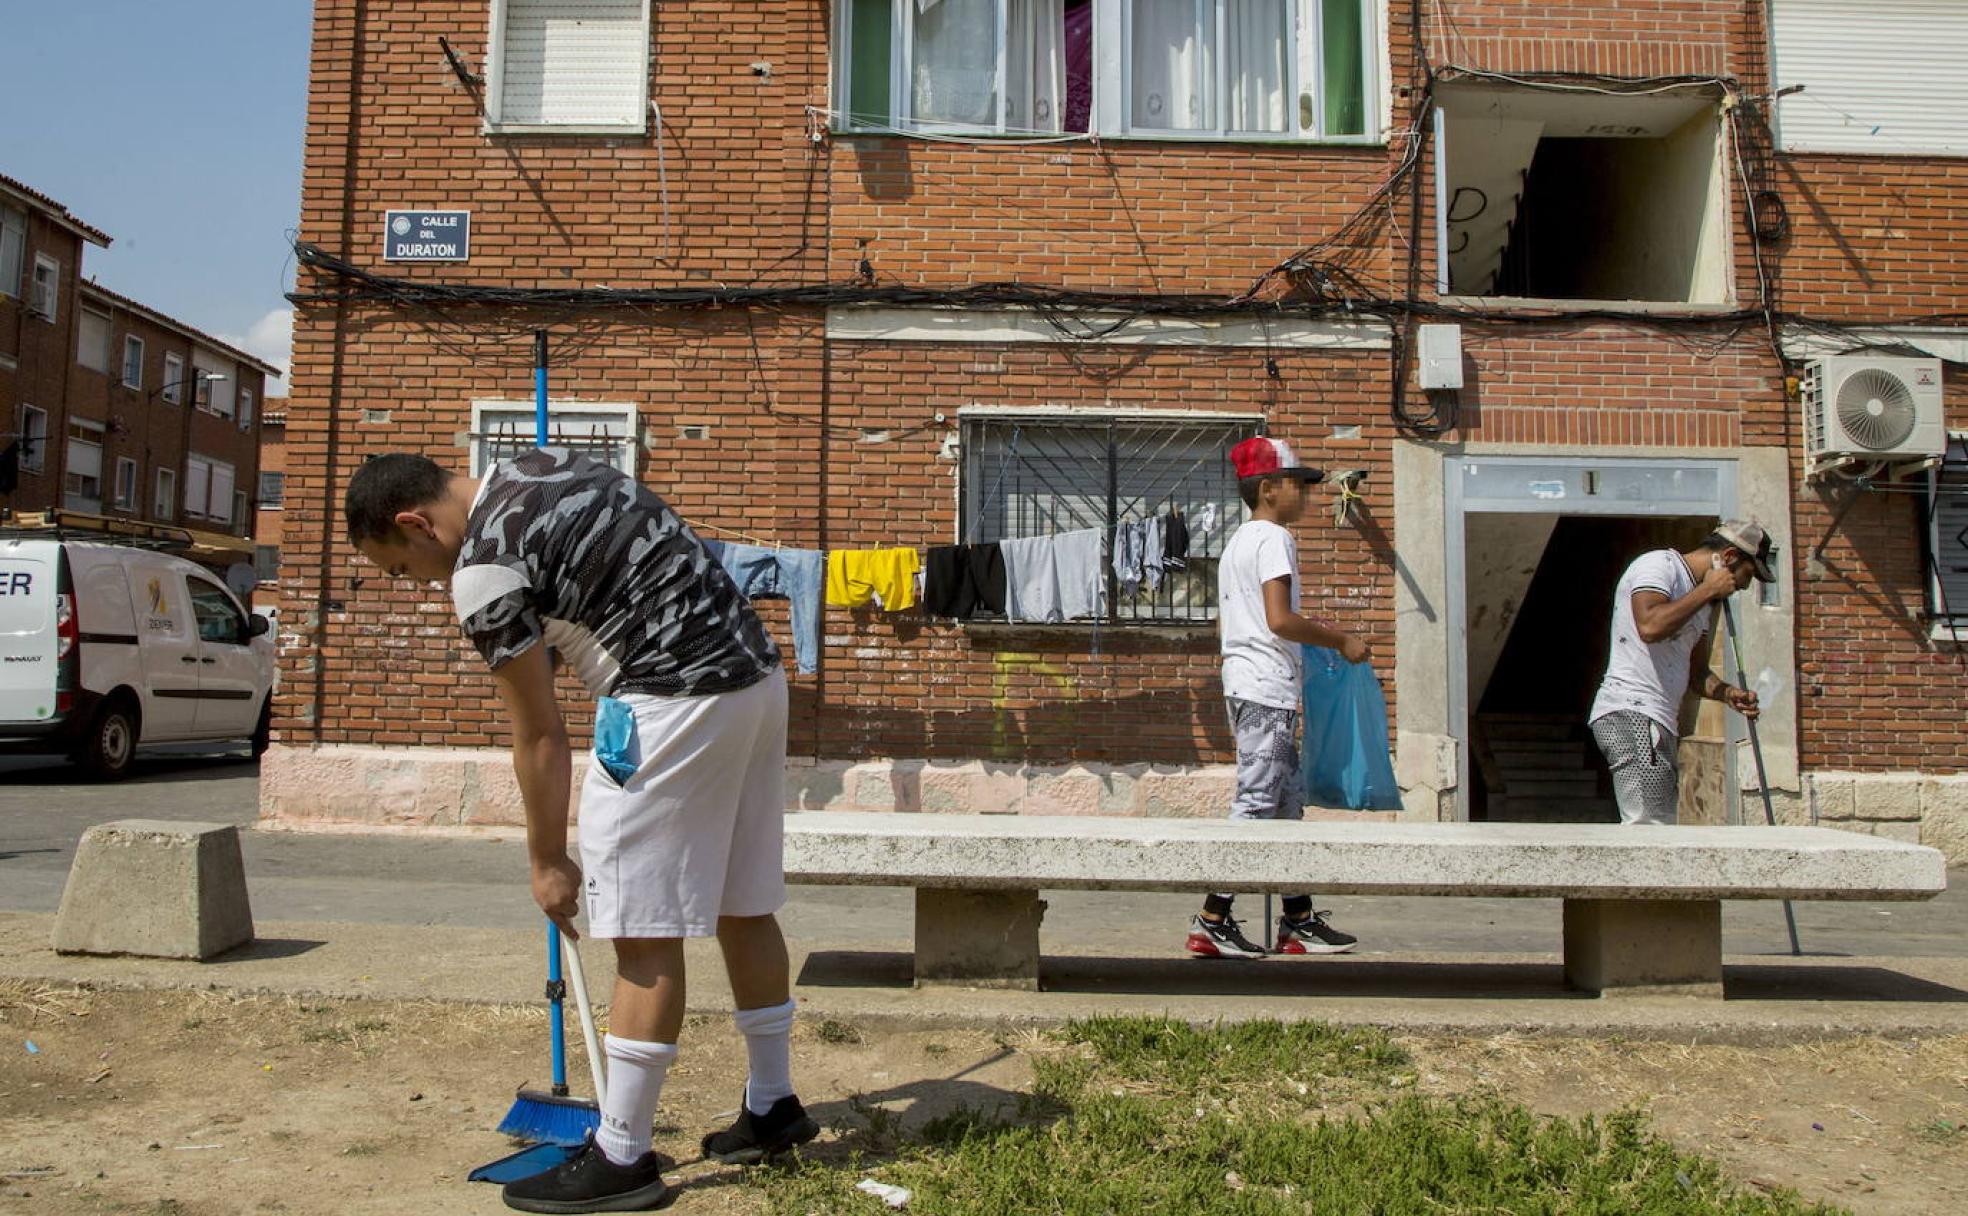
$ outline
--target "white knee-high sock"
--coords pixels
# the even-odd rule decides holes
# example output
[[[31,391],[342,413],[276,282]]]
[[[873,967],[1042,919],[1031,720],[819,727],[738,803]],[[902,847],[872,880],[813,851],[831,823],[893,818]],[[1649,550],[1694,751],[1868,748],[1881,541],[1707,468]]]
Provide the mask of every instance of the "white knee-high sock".
[[[602,1107],[601,1125],[595,1136],[596,1147],[615,1165],[632,1165],[651,1149],[653,1118],[668,1069],[677,1056],[677,1045],[624,1039],[610,1034],[604,1037],[604,1054],[607,1058],[607,1098]]]
[[[768,1112],[776,1100],[794,1094],[790,1073],[790,1032],[796,1008],[795,1002],[790,999],[781,1005],[737,1011],[734,1017],[737,1027],[746,1039],[749,1063],[749,1075],[746,1088],[746,1105],[753,1114],[762,1115]]]

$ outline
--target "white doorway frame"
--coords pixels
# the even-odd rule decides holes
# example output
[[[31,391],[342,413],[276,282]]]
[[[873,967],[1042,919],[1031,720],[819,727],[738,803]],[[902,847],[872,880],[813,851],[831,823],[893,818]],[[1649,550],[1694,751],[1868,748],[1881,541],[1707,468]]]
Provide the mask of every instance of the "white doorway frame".
[[[1457,745],[1456,820],[1469,821],[1470,750],[1465,517],[1484,513],[1539,514],[1629,518],[1710,516],[1722,521],[1738,514],[1739,470],[1735,459],[1456,454],[1443,457],[1445,623],[1448,628],[1448,727]],[[1746,736],[1740,718],[1726,715],[1725,776],[1730,822],[1741,822],[1736,743]],[[1756,614],[1738,614],[1749,624]]]

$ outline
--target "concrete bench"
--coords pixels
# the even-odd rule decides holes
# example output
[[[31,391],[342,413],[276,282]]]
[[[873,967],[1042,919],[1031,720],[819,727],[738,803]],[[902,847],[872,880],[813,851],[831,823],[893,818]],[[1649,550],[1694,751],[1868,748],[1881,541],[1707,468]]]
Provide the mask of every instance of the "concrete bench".
[[[1562,898],[1563,954],[1567,982],[1588,992],[1674,991],[1719,997],[1722,978],[1721,900],[1916,900],[1932,898],[1947,886],[1943,855],[1931,848],[1827,828],[1301,822],[830,812],[788,814],[785,859],[789,881],[825,885],[908,886],[916,889],[915,982],[1036,989],[1039,979],[1040,891],[1048,889],[1143,890]]]

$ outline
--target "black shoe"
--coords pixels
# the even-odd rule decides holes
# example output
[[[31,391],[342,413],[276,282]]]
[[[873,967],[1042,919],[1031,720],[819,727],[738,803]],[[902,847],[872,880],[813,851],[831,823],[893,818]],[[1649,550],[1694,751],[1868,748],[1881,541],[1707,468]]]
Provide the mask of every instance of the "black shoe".
[[[746,1104],[742,1090],[738,1117],[729,1128],[706,1135],[701,1142],[706,1156],[728,1164],[750,1165],[759,1163],[813,1139],[821,1129],[794,1095],[779,1098],[764,1115],[754,1115]]]
[[[631,1166],[617,1166],[590,1139],[579,1154],[551,1170],[506,1184],[501,1195],[508,1208],[534,1213],[578,1213],[644,1211],[656,1209],[668,1198],[671,1189],[662,1178],[662,1163],[657,1154],[649,1151]]]
[[[1282,916],[1278,919],[1275,952],[1282,954],[1335,954],[1349,952],[1357,943],[1357,938],[1333,928],[1325,919],[1327,912],[1316,912],[1306,919],[1299,922]]]
[[[1186,942],[1186,948],[1192,955],[1209,958],[1263,958],[1267,953],[1263,947],[1248,940],[1241,932],[1239,922],[1227,915],[1220,921],[1211,921],[1197,914],[1192,920],[1191,929]]]

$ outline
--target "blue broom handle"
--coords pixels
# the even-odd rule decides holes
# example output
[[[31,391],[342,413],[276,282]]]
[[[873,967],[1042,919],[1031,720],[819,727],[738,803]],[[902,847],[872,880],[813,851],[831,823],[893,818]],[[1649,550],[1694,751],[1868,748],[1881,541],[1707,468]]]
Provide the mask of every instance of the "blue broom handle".
[[[547,335],[544,329],[535,334],[535,446],[542,447],[548,446],[549,428],[547,349]]]
[[[548,925],[548,989],[551,1006],[550,1030],[552,1083],[552,1092],[557,1095],[568,1094],[566,1063],[564,1013],[564,994],[559,929],[550,919]]]

